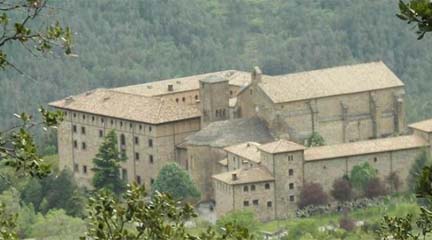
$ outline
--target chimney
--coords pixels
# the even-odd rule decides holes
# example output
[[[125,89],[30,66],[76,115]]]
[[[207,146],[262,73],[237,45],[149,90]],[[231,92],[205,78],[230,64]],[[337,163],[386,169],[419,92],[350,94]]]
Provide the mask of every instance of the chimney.
[[[66,98],[65,101],[66,104],[72,103],[74,100],[75,99],[71,96],[70,96]]]
[[[238,180],[237,173],[232,173],[232,180],[234,181]]]
[[[173,86],[174,85],[170,84],[168,86],[168,91],[171,92],[173,91]]]
[[[261,82],[262,78],[262,73],[261,69],[257,66],[255,66],[252,73],[252,83],[253,83],[257,84]]]

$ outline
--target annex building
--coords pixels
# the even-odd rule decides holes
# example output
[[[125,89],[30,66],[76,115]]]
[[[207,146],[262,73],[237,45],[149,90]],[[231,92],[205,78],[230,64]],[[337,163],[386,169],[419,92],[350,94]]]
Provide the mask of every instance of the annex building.
[[[70,168],[79,182],[90,187],[92,175],[92,160],[96,154],[106,132],[114,129],[119,137],[119,148],[129,157],[120,170],[124,180],[150,186],[165,163],[174,161],[187,169],[201,192],[203,200],[215,200],[216,210],[218,216],[230,211],[245,208],[253,208],[260,220],[267,220],[290,217],[296,208],[299,191],[305,182],[320,182],[326,190],[330,189],[334,180],[348,173],[356,165],[366,161],[379,170],[379,176],[383,178],[396,171],[402,179],[406,179],[410,165],[422,150],[429,147],[432,128],[432,120],[406,126],[405,118],[404,85],[392,71],[381,61],[277,76],[264,75],[257,66],[251,73],[231,70],[110,89],[98,89],[54,102],[49,105],[65,112],[66,120],[58,127],[58,143],[61,168]],[[308,148],[304,146],[305,140],[316,131],[326,140],[326,146]]]

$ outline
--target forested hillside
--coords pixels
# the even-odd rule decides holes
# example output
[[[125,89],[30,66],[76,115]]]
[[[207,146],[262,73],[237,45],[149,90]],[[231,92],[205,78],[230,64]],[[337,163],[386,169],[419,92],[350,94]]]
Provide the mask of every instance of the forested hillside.
[[[22,76],[12,69],[0,74],[0,127],[8,126],[14,112],[33,111],[41,104],[98,87],[111,87],[153,81],[161,79],[227,69],[249,70],[255,65],[260,65],[265,73],[272,75],[368,61],[383,60],[407,84],[409,122],[431,116],[432,105],[428,97],[432,87],[432,45],[431,36],[426,35],[425,40],[418,42],[413,29],[396,18],[397,5],[395,0],[356,1],[338,0],[227,0],[219,1],[197,0],[134,0],[127,1],[107,0],[67,0],[51,2],[59,8],[49,12],[56,12],[52,18],[58,18],[72,27],[75,34],[75,51],[78,57],[65,57],[60,54],[36,59],[23,48],[8,46],[9,59],[27,74]]]

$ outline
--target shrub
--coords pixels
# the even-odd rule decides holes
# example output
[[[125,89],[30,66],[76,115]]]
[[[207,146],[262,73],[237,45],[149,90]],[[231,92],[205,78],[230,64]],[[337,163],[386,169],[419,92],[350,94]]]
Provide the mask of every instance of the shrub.
[[[353,187],[359,190],[364,191],[366,191],[365,190],[370,179],[376,178],[377,170],[372,167],[368,162],[366,162],[361,165],[355,165],[351,171],[351,173],[350,180]]]
[[[365,190],[365,196],[369,198],[373,198],[384,195],[387,193],[385,186],[381,180],[379,178],[375,177],[375,178],[370,179]]]
[[[216,224],[217,228],[217,229],[221,229],[227,224],[233,224],[241,226],[249,230],[249,232],[254,232],[258,229],[255,228],[259,225],[259,223],[255,216],[255,213],[250,210],[242,210],[238,211],[234,211],[227,214],[221,218],[217,220]]]
[[[343,202],[351,200],[352,196],[352,186],[350,182],[347,178],[343,177],[343,178],[336,179],[333,184],[333,188],[331,192],[331,194],[337,201],[342,202]]]
[[[355,221],[351,218],[348,216],[347,211],[345,211],[342,218],[339,221],[339,227],[349,232],[354,230],[355,228]]]
[[[415,161],[410,170],[407,183],[408,183],[408,187],[410,191],[414,193],[416,189],[415,189],[417,185],[417,181],[423,170],[423,168],[431,163],[431,160],[430,155],[427,150],[423,150],[415,160]]]
[[[325,145],[325,141],[324,139],[319,133],[315,132],[313,133],[312,133],[310,137],[307,139],[306,144],[307,147],[323,146]]]
[[[401,182],[399,175],[395,172],[393,172],[388,175],[386,179],[388,184],[390,187],[390,191],[393,192],[399,192],[400,188],[402,184],[402,180]]]
[[[328,203],[328,196],[323,190],[322,186],[318,183],[305,183],[300,193],[300,199],[298,204],[299,208],[302,208],[313,205],[324,205]]]

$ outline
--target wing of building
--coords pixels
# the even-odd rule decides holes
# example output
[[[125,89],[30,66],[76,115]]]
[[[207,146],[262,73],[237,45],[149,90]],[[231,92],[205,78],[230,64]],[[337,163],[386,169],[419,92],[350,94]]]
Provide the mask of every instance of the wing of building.
[[[430,146],[429,138],[432,127],[429,121],[411,125],[409,132],[405,120],[404,84],[397,77],[383,62],[372,62],[276,76],[264,75],[257,66],[251,73],[232,70],[190,76],[110,89],[98,89],[53,102],[51,106],[65,112],[67,119],[59,126],[58,139],[61,168],[70,168],[81,184],[91,187],[92,161],[107,131],[115,130],[119,138],[119,148],[126,153],[129,160],[122,165],[121,173],[124,180],[134,181],[149,187],[157,176],[158,172],[166,163],[175,161],[187,169],[202,193],[203,200],[216,200],[217,215],[240,208],[254,208],[262,220],[290,217],[296,208],[299,190],[305,181],[321,182],[327,191],[333,180],[348,173],[353,166],[367,161],[380,170],[381,178],[395,170],[405,179],[410,165],[419,152]],[[314,133],[321,135],[327,144],[323,147],[307,148],[302,144]]]

